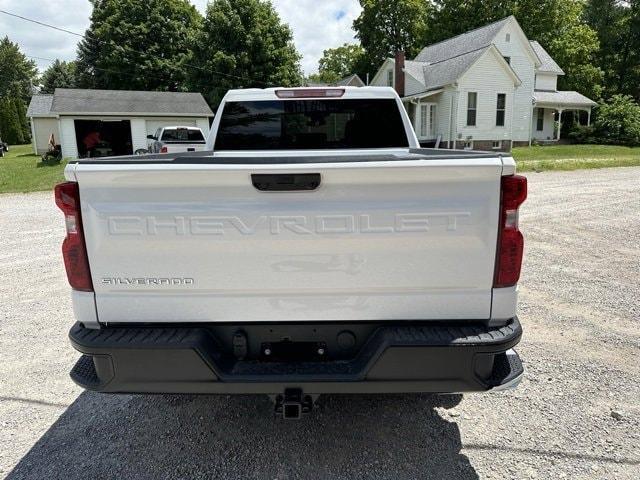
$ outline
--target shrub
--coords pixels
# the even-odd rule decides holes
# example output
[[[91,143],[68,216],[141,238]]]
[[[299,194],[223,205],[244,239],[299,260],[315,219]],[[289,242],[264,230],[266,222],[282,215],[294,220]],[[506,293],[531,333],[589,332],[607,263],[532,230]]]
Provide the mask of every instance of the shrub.
[[[606,143],[610,143],[630,145],[640,145],[640,106],[635,102],[631,96],[623,95],[614,95],[608,102],[600,105],[597,111],[597,118],[595,122],[595,129],[596,135]]]
[[[25,139],[23,129],[21,125],[18,111],[16,109],[16,102],[12,99],[8,97],[0,97],[0,133],[4,141],[11,145],[22,144],[29,140]]]
[[[573,142],[583,144],[593,144],[601,142],[596,133],[595,127],[593,125],[587,126],[586,125],[574,124],[568,136]]]

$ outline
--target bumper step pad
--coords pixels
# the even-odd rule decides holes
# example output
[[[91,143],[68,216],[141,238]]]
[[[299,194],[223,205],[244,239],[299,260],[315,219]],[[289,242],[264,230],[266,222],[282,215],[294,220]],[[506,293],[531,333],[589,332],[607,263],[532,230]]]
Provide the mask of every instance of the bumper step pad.
[[[82,355],[73,368],[70,373],[70,376],[74,382],[80,385],[87,386],[87,388],[97,387],[101,382],[97,374],[93,360],[93,357],[88,355]]]
[[[491,376],[487,380],[487,384],[493,388],[497,388],[508,385],[509,387],[517,385],[521,376],[524,374],[524,368],[522,362],[517,354],[512,349],[507,352],[495,356],[493,368]]]
[[[519,342],[522,331],[518,318],[514,318],[504,327],[489,327],[480,323],[460,325],[437,323],[417,325],[378,327],[352,359],[314,362],[264,362],[253,359],[239,360],[229,353],[206,326],[164,327],[109,327],[101,329],[88,329],[78,323],[70,330],[70,338],[75,348],[84,354],[71,372],[72,379],[81,386],[94,390],[128,392],[132,391],[187,392],[225,391],[212,384],[279,384],[324,383],[339,384],[370,383],[389,384],[397,382],[406,384],[410,391],[477,391],[495,389],[521,376],[523,369],[519,358],[511,348]],[[433,389],[421,390],[417,385],[430,383]],[[336,391],[359,391],[348,388]]]

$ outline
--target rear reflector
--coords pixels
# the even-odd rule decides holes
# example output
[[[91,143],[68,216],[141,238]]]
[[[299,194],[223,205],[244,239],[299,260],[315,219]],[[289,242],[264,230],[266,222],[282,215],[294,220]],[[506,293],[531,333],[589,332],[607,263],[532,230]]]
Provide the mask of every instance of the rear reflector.
[[[342,97],[344,93],[344,89],[292,89],[290,90],[276,90],[275,93],[278,98],[315,98],[338,97]]]
[[[168,148],[166,146],[163,146],[162,148],[161,146],[160,153],[166,153],[168,152]]]
[[[512,286],[516,284],[520,275],[523,253],[524,240],[518,226],[518,207],[525,201],[527,194],[527,181],[526,177],[515,175],[501,177],[501,195],[500,218],[494,283],[494,287],[499,288]]]
[[[93,291],[93,289],[81,220],[79,190],[77,182],[65,182],[55,186],[55,201],[57,206],[61,209],[65,216],[65,221],[67,234],[62,246],[63,257],[69,283],[71,287],[77,290],[88,291]]]

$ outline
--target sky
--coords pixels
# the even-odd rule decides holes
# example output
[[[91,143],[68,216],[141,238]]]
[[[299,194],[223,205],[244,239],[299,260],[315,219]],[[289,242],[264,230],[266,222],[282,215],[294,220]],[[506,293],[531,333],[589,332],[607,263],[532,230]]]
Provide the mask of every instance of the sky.
[[[324,49],[336,47],[346,43],[355,43],[352,21],[359,15],[360,7],[357,0],[271,0],[283,21],[289,24],[292,29],[296,46],[303,57],[301,62],[303,70],[306,75],[317,71],[317,65]],[[0,13],[0,37],[8,35],[11,40],[18,43],[24,54],[34,57],[67,60],[74,60],[78,37],[34,24]],[[91,6],[88,0],[0,0],[0,9],[60,27],[75,32],[84,33],[89,24]],[[203,14],[208,0],[191,0]],[[40,70],[44,70],[52,62],[34,58]]]

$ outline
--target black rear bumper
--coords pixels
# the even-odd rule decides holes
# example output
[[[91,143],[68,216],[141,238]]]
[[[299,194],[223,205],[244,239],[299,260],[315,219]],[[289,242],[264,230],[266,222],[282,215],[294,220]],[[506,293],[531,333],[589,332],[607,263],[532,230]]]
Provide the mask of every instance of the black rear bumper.
[[[242,328],[249,331],[249,337],[259,336],[264,329],[239,326],[190,326],[109,327],[100,329],[89,329],[78,323],[70,331],[71,343],[83,355],[71,372],[72,379],[83,388],[106,392],[198,393],[280,393],[286,388],[299,388],[310,394],[337,393],[432,392],[442,393],[493,390],[517,384],[523,373],[522,362],[512,349],[519,341],[522,331],[518,318],[513,318],[506,326],[488,327],[480,323],[440,322],[413,323],[405,325],[359,324],[364,336],[351,355],[330,354],[338,348],[329,343],[327,360],[268,361],[250,354],[241,359],[230,350],[230,340],[224,333]],[[327,332],[327,326],[305,324],[294,326],[279,324],[281,331],[305,332]]]

